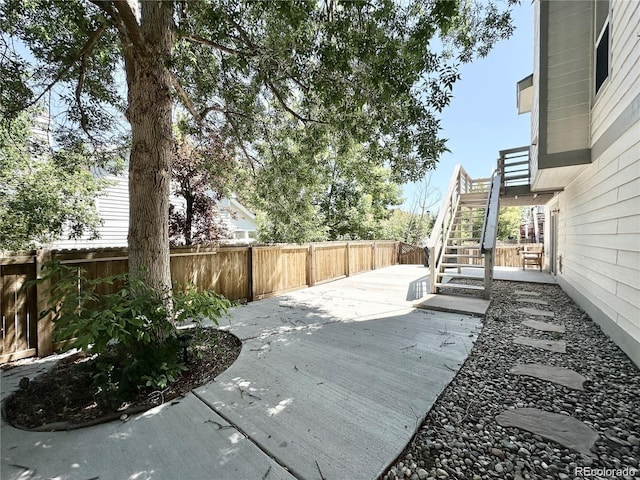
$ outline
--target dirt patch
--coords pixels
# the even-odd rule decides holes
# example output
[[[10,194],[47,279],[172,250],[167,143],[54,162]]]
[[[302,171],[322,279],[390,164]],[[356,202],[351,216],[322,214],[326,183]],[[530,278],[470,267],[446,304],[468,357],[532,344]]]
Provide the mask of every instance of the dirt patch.
[[[61,360],[48,371],[33,379],[23,378],[20,383],[20,388],[6,400],[3,413],[8,422],[19,428],[45,430],[65,430],[82,427],[117,419],[123,416],[143,411],[185,395],[192,390],[212,380],[230,366],[237,358],[241,349],[240,339],[227,332],[206,328],[197,328],[189,340],[187,370],[163,390],[141,389],[114,407],[102,405],[97,394],[93,379],[97,372],[95,357],[80,353]]]

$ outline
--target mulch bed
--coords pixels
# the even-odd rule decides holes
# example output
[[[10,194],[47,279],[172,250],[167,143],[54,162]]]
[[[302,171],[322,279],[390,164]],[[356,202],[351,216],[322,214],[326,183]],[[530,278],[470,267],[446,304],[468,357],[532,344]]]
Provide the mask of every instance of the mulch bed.
[[[197,356],[191,355],[187,364],[188,369],[174,382],[161,391],[149,389],[141,389],[114,408],[105,406],[96,401],[95,388],[93,384],[93,378],[97,372],[95,357],[81,353],[62,359],[47,372],[33,379],[23,378],[20,383],[20,388],[9,397],[4,404],[3,414],[8,422],[19,428],[34,430],[66,430],[88,426],[113,420],[146,410],[185,395],[192,390],[211,381],[230,366],[239,355],[241,348],[241,341],[231,333],[209,328],[198,328],[190,338],[190,350],[200,352]]]

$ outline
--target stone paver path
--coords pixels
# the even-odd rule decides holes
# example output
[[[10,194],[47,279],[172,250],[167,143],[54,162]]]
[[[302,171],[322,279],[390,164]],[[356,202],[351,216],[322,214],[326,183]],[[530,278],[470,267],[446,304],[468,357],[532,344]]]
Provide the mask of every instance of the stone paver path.
[[[564,326],[551,323],[547,322],[543,322],[534,320],[528,320],[523,322],[523,326],[524,325],[533,329],[541,331],[548,332],[565,333],[565,328]]]
[[[531,303],[541,305],[549,305],[547,301],[535,298],[518,297],[517,299],[516,297],[516,301],[521,302]]]
[[[530,432],[536,434],[565,446],[585,455],[595,457],[591,450],[599,436],[595,431],[581,421],[567,415],[552,413],[533,408],[521,408],[514,410],[509,410],[497,415],[496,420],[501,426],[521,428]]]
[[[503,427],[516,427],[541,436],[586,455],[594,457],[592,449],[599,437],[598,433],[590,427],[579,420],[567,415],[553,413],[534,408],[520,408],[513,410],[508,410],[496,416],[496,421]],[[531,376],[576,390],[583,390],[584,377],[573,370],[555,366],[534,363],[514,366],[509,370],[510,374]],[[513,340],[514,344],[529,346],[557,353],[566,353],[566,342],[562,340],[554,340],[533,338],[522,336],[516,336]],[[539,331],[560,334],[566,334],[565,326],[534,320],[525,320],[522,325]],[[516,301],[544,305],[549,305],[547,301],[536,298],[539,294],[522,290],[516,292],[519,296]],[[554,318],[554,312],[547,310],[541,310],[533,308],[520,308],[520,312],[530,315]]]
[[[517,310],[519,311],[529,315],[542,316],[554,318],[554,314],[552,311],[536,309],[537,308],[524,307]]]
[[[524,375],[533,377],[552,382],[576,390],[583,390],[583,384],[586,380],[586,378],[573,370],[564,368],[541,364],[525,364],[521,365],[517,365],[510,369],[509,373],[517,375]]]
[[[540,293],[535,292],[527,290],[515,290],[514,293],[516,295],[520,295],[520,296],[524,295],[534,297],[539,297],[540,295]]]
[[[518,336],[513,339],[513,343],[521,345],[529,346],[542,349],[553,352],[560,353],[566,353],[566,342],[563,340],[546,340],[522,336]]]

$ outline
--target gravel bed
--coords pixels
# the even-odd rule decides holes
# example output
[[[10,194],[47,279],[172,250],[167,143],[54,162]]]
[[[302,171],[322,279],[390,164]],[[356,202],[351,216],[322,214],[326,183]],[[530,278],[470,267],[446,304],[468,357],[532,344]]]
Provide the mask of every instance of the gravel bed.
[[[456,479],[604,479],[640,478],[640,370],[558,286],[500,281],[493,281],[492,303],[485,319],[482,332],[463,367],[429,412],[414,438],[394,464],[382,475],[382,480],[401,478],[413,480]],[[516,428],[498,426],[494,418],[504,410],[525,407],[536,408],[555,413],[571,415],[596,430],[600,436],[594,448],[594,458],[588,457],[541,437]],[[519,363],[540,363],[573,369],[587,378],[582,392],[534,378],[509,374],[509,369]],[[561,354],[513,344],[511,339],[518,335],[555,340],[564,339],[567,343],[567,354]],[[540,332],[520,324],[529,318],[566,326],[566,333]],[[538,292],[550,305],[534,305],[515,301],[515,290]],[[523,307],[531,307],[554,311],[555,318],[533,316],[517,311]]]

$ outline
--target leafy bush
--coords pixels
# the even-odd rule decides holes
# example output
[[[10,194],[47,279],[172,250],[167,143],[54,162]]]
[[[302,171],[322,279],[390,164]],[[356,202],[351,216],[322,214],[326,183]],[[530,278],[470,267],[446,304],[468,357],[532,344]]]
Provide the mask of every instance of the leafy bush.
[[[231,302],[212,291],[198,292],[195,286],[187,285],[181,290],[162,298],[141,281],[123,274],[93,279],[88,278],[83,270],[52,262],[45,266],[43,280],[49,279],[53,282],[48,292],[53,306],[40,315],[53,314],[54,330],[54,340],[63,342],[64,349],[77,348],[98,355],[99,373],[94,380],[103,401],[114,403],[129,393],[141,387],[164,388],[176,378],[186,368],[180,357],[181,343],[176,326],[187,321],[201,323],[205,318],[217,324],[217,319],[226,312]],[[99,293],[114,289],[115,293]],[[167,301],[172,296],[172,302]]]

